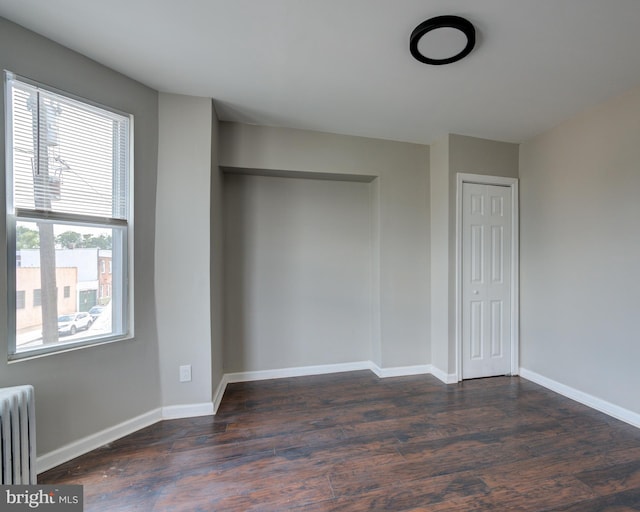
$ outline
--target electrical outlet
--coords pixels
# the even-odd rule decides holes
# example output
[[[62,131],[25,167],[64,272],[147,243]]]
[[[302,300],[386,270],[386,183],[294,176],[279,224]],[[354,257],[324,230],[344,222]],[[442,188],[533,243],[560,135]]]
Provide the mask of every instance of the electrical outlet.
[[[192,380],[191,369],[191,365],[183,365],[179,367],[179,378],[180,382],[189,382]]]

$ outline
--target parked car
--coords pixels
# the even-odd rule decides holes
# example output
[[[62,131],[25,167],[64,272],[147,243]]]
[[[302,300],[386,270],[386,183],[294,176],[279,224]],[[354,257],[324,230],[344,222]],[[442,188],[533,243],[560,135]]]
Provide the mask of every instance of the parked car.
[[[62,315],[58,317],[58,333],[62,335],[68,334],[73,335],[80,330],[88,330],[94,320],[88,312],[77,312],[72,314]]]
[[[91,314],[92,321],[95,321],[98,316],[103,312],[104,308],[104,306],[103,306],[95,305],[97,306],[93,306],[89,311],[90,316]]]

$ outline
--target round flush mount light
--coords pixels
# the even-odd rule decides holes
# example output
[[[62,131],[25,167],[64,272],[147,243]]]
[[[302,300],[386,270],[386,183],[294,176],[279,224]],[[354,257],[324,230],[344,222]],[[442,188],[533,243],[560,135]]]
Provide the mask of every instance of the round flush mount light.
[[[440,65],[452,63],[462,59],[472,51],[475,45],[475,29],[472,23],[462,17],[451,15],[446,15],[428,19],[415,28],[410,37],[410,51],[414,58],[423,63],[435,65]]]

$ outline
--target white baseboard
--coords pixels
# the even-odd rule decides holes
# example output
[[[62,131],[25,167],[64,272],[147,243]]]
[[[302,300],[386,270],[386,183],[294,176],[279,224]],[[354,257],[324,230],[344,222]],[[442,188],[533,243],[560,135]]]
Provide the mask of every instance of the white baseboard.
[[[214,414],[216,414],[221,402],[228,383],[227,376],[228,375],[224,374],[214,393],[213,398],[213,408]]]
[[[279,369],[228,373],[224,374],[214,394],[213,403],[215,415],[222,400],[226,388],[229,383],[245,382],[274,379],[305,376],[365,370],[370,370],[380,378],[426,374],[432,373],[432,365],[422,365],[402,367],[382,368],[370,361],[361,361],[357,362],[285,368]]]
[[[41,473],[54,467],[150,425],[162,420],[212,415],[217,411],[228,383],[232,383],[315,375],[364,370],[370,370],[381,378],[427,374],[433,374],[442,381],[447,382],[441,377],[445,374],[429,365],[421,365],[401,367],[381,368],[369,360],[360,362],[345,363],[256,371],[240,372],[224,374],[214,394],[212,402],[169,406],[158,408],[114,426],[74,442],[38,457],[37,462],[37,472]]]
[[[38,457],[37,462],[37,472],[41,473],[63,463],[164,419],[172,419],[210,415],[215,414],[221,401],[228,383],[252,381],[363,370],[370,370],[381,378],[427,374],[431,374],[446,384],[457,383],[456,374],[448,374],[431,365],[420,365],[400,367],[381,368],[369,360],[359,362],[234,373],[224,374],[211,402],[170,406],[158,408],[74,442]],[[520,368],[520,376],[562,395],[634,426],[640,428],[640,414],[634,412],[593,396],[524,368]]]
[[[433,369],[432,365],[419,365],[399,367],[382,368],[372,363],[370,363],[372,367],[370,369],[380,378],[385,378],[405,376],[428,374],[432,374]]]
[[[37,458],[37,472],[41,473],[88,452],[98,448],[155,423],[162,420],[202,416],[214,414],[214,404],[210,401],[205,403],[178,405],[158,408],[79,440],[47,453]]]
[[[174,419],[212,415],[214,414],[214,406],[213,402],[204,402],[206,403],[190,404],[167,406],[162,408],[162,419]]]
[[[141,415],[86,437],[45,454],[37,458],[37,472],[41,473],[45,471],[102,446],[155,423],[162,419],[162,409],[158,408]]]
[[[446,384],[454,384],[458,382],[458,378],[456,374],[448,374],[433,365],[431,369],[431,374],[442,382]]]
[[[344,363],[266,370],[229,373],[224,375],[216,393],[223,392],[228,383],[256,381],[283,378],[326,374],[364,370],[369,370],[376,374],[379,378],[384,378],[428,374],[433,374],[433,369],[432,365],[419,365],[399,367],[382,368],[371,361],[357,361],[359,362]],[[439,379],[441,375],[436,375]]]
[[[566,385],[531,371],[524,368],[520,368],[520,376],[564,396],[636,427],[640,428],[640,414],[634,412]]]
[[[240,372],[225,374],[222,381],[226,379],[226,383],[244,382],[284,378],[336,373],[363,370],[372,370],[372,363],[369,361],[359,361],[361,362],[345,363],[287,368],[278,369]]]

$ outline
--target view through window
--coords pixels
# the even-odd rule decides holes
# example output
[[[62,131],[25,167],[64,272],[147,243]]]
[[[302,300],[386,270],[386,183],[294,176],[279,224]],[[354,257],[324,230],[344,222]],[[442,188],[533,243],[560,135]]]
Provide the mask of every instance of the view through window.
[[[16,357],[129,336],[129,292],[128,288],[130,220],[130,116],[84,102],[8,73],[5,77],[8,93],[6,122],[7,144],[7,208],[8,240],[15,258],[9,262],[9,315],[11,324],[9,355]]]

